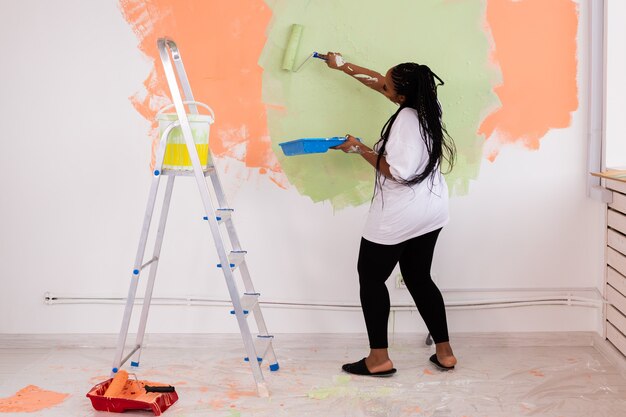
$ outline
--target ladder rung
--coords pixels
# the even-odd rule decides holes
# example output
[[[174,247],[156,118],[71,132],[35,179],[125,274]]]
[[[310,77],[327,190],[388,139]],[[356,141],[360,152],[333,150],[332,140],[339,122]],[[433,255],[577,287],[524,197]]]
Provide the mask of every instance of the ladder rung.
[[[228,257],[231,270],[232,269],[234,269],[240,265],[245,259],[245,254],[248,252],[244,251],[231,251],[229,257]],[[217,266],[219,268],[223,267],[221,263],[220,262]]]
[[[158,261],[158,257],[154,257],[149,261],[144,264],[140,267],[140,270],[142,270],[146,267],[152,263],[156,261]]]

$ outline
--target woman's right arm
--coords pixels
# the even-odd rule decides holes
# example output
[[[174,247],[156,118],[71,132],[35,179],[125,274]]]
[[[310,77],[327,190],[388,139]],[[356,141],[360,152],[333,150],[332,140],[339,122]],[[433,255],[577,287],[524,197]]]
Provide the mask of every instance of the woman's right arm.
[[[325,55],[319,55],[326,60],[328,67],[339,70],[351,76],[366,86],[371,88],[379,93],[384,94],[385,76],[372,70],[349,63],[344,61],[343,57],[338,53],[329,52]]]

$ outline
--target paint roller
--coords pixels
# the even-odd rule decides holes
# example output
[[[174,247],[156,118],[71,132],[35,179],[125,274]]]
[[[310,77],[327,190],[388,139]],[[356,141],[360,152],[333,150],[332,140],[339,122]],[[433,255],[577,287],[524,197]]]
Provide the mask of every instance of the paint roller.
[[[127,371],[123,370],[119,370],[106,390],[104,394],[105,397],[117,397],[123,392],[126,387],[130,375]],[[144,384],[144,388],[147,393],[153,392],[156,393],[167,393],[175,391],[175,387],[168,385],[150,385]]]
[[[315,52],[308,56],[302,64],[295,70],[293,69],[300,42],[302,37],[303,26],[299,24],[293,24],[291,27],[291,31],[283,57],[282,65],[282,69],[293,72],[298,72],[311,57],[325,60],[325,57]]]
[[[116,374],[112,381],[107,389],[104,394],[105,397],[114,397],[120,394],[124,388],[128,380],[129,376],[128,372],[124,370],[119,370]]]

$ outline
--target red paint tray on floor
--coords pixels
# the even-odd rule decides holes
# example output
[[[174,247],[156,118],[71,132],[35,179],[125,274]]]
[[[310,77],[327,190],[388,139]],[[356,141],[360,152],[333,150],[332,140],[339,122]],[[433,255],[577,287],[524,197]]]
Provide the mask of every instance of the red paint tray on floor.
[[[120,413],[130,410],[152,410],[156,416],[160,415],[178,400],[176,391],[162,393],[152,392],[145,392],[144,386],[148,384],[152,386],[158,386],[162,384],[143,381],[129,380],[128,383],[133,384],[139,384],[139,387],[134,394],[131,389],[124,389],[129,393],[119,397],[105,397],[104,394],[111,383],[113,379],[112,378],[94,386],[86,396],[91,400],[93,408],[99,411],[104,411]]]

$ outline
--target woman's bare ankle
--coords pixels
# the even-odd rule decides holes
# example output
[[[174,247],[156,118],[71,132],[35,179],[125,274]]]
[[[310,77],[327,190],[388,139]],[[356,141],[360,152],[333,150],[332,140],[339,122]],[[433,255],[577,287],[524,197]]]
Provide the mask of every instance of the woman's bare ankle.
[[[449,342],[436,343],[436,353],[438,361],[444,366],[448,367],[455,366],[457,362],[457,360],[453,352]]]
[[[385,371],[389,370],[393,368],[393,364],[389,357],[387,349],[371,349],[369,355],[366,359],[366,366],[370,372],[378,372]]]

